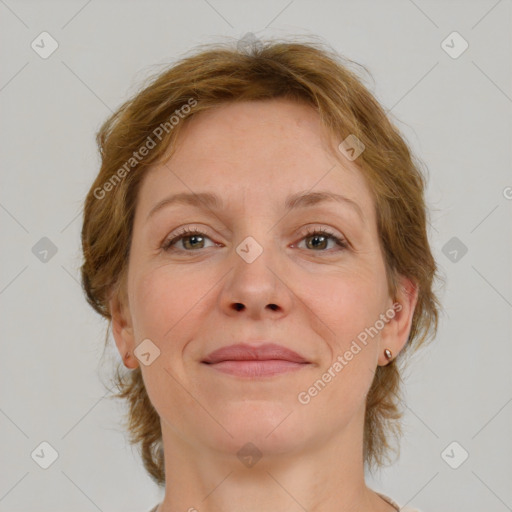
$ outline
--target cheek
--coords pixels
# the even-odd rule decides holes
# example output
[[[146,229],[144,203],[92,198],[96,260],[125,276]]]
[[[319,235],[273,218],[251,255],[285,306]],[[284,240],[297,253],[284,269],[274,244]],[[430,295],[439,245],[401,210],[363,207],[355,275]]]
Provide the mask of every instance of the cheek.
[[[163,342],[165,338],[187,325],[194,316],[195,309],[199,309],[198,304],[206,289],[204,283],[201,285],[199,276],[193,272],[173,271],[168,267],[162,266],[134,277],[131,299],[134,326],[136,334],[140,339],[147,338],[158,340]]]
[[[315,416],[330,425],[336,416],[342,422],[353,414],[364,404],[373,379],[378,357],[378,341],[380,334],[374,330],[385,303],[387,287],[385,277],[362,269],[359,273],[353,272],[335,276],[331,275],[329,279],[317,280],[322,289],[315,288],[315,293],[310,296],[309,306],[321,320],[322,330],[326,344],[326,356],[321,362],[317,374],[303,391],[307,394],[311,391],[311,401]],[[324,382],[317,385],[318,380]]]
[[[336,341],[342,347],[366,328],[373,326],[380,314],[384,312],[383,308],[386,302],[387,288],[385,276],[376,274],[368,270],[360,269],[359,271],[355,270],[338,275],[332,275],[327,279],[323,280],[323,286],[316,289],[314,299],[316,303],[315,309],[321,313],[323,319],[330,328],[332,332],[336,334]]]

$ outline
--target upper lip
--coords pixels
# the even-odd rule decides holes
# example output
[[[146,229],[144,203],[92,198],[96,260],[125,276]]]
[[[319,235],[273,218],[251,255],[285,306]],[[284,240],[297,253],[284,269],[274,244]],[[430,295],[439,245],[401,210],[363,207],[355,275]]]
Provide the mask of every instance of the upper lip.
[[[299,354],[290,349],[275,343],[266,343],[258,345],[253,345],[242,343],[232,345],[220,348],[210,353],[202,362],[211,364],[229,360],[282,360],[300,363],[308,363],[308,361]]]

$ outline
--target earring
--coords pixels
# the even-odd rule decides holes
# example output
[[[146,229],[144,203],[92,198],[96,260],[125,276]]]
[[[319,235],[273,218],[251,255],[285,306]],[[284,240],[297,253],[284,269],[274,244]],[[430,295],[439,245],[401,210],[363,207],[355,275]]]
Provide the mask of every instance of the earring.
[[[392,358],[392,353],[387,347],[384,351],[384,354],[387,360],[390,361]]]
[[[134,369],[129,366],[128,366],[127,362],[130,358],[130,356],[129,352],[127,352],[124,357],[123,359],[123,363],[127,369]]]

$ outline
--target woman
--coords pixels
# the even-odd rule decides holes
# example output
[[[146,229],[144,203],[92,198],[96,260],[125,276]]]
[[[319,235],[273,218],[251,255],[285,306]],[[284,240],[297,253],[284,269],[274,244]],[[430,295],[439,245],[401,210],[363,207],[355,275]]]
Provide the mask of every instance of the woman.
[[[108,320],[127,372],[117,371],[118,396],[129,402],[128,426],[132,443],[139,445],[146,470],[159,485],[165,486],[165,498],[152,512],[233,510],[256,511],[283,510],[389,512],[400,508],[391,498],[366,486],[363,471],[384,465],[392,449],[391,438],[400,435],[400,362],[436,332],[439,303],[432,289],[437,271],[427,237],[423,178],[405,142],[373,96],[333,51],[311,43],[272,42],[238,49],[225,45],[202,49],[163,72],[105,122],[97,137],[102,159],[101,169],[85,201],[82,237],[84,256],[82,279],[89,303]]]

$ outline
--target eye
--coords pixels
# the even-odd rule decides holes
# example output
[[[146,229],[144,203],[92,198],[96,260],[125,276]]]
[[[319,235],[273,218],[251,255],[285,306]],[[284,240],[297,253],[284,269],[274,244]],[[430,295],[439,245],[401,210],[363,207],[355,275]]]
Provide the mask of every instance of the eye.
[[[336,245],[342,249],[348,249],[348,243],[344,240],[340,238],[333,233],[326,229],[313,229],[306,234],[301,241],[305,239],[307,248],[313,248],[317,252],[326,252],[325,249],[329,241],[333,241]],[[308,245],[308,240],[312,241]]]
[[[211,240],[209,237],[199,230],[195,228],[191,229],[185,228],[172,238],[165,241],[161,248],[167,251],[180,250],[189,252],[191,250],[204,248],[204,243],[206,239]],[[182,246],[177,249],[174,247],[177,243],[181,242]]]
[[[191,252],[191,251],[205,248],[205,240],[212,240],[206,234],[195,228],[183,228],[180,232],[173,237],[165,241],[161,247],[166,251],[180,251]],[[313,249],[317,252],[326,252],[329,240],[331,241],[341,249],[339,250],[348,249],[348,243],[330,231],[325,229],[318,229],[308,230],[301,240],[305,240],[307,248]],[[181,242],[182,247],[174,247]],[[308,240],[312,241],[308,244]],[[218,246],[219,244],[213,243]]]

